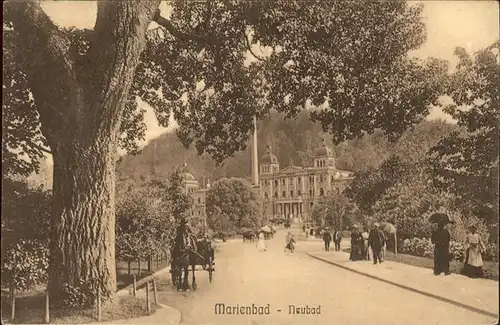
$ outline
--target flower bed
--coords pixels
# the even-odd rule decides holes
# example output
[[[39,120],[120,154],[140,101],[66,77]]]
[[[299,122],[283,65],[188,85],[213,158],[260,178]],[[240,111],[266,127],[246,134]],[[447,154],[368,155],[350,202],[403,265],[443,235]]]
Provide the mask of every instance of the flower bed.
[[[410,239],[405,239],[401,247],[399,252],[415,256],[433,258],[434,245],[432,244],[430,239],[426,238],[414,238]],[[462,262],[465,257],[465,248],[463,243],[455,241],[450,241],[450,253],[453,258],[452,260]],[[487,261],[498,261],[498,246],[494,243],[488,243],[487,247],[486,252],[483,253],[483,259]]]

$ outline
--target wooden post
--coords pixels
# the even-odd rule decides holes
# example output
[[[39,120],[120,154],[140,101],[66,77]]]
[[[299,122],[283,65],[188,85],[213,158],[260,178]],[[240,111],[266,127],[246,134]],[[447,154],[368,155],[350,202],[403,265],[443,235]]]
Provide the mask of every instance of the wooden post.
[[[128,273],[130,276],[131,272],[131,262],[129,258],[128,263]]]
[[[49,302],[49,292],[50,291],[46,290],[45,301],[45,322],[46,324],[50,323],[50,319]]]
[[[397,233],[395,233],[394,236],[395,243],[394,250],[395,255],[397,255]]]
[[[133,278],[133,289],[132,287],[133,293],[134,298],[136,295],[136,288],[137,290],[136,285],[136,276],[134,273]]]
[[[101,321],[102,312],[101,309],[101,295],[100,286],[98,286],[97,291],[97,297],[96,301],[97,307],[97,320],[98,322]]]
[[[15,314],[16,296],[16,290],[13,284],[11,287],[11,321],[13,322],[15,318]]]
[[[158,304],[157,291],[156,283],[156,279],[151,280],[153,281],[153,286],[154,300],[155,304]]]
[[[146,285],[146,299],[147,311],[148,315],[151,314],[151,307],[149,293],[149,282],[147,282]]]
[[[140,276],[141,272],[141,262],[139,258],[138,263],[138,273]]]
[[[151,263],[152,259],[151,255],[149,256],[148,257],[148,262],[147,260],[148,264],[148,272],[151,272]]]

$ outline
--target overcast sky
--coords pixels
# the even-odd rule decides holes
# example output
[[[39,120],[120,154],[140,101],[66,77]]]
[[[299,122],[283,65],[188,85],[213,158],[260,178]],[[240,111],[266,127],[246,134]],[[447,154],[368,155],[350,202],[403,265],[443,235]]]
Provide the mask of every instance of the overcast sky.
[[[448,60],[453,64],[457,61],[453,54],[455,47],[460,46],[471,52],[476,51],[491,44],[499,38],[499,6],[497,1],[437,1],[429,0],[424,2],[425,9],[423,14],[428,33],[427,42],[417,51],[411,54],[422,58],[431,56]],[[92,1],[49,1],[43,3],[44,9],[55,23],[64,27],[93,28],[96,15],[96,3]],[[146,135],[146,142],[167,130],[158,126],[156,119],[150,107],[146,115],[146,123],[148,127]],[[428,119],[434,119],[438,118],[450,120],[440,109],[432,109]],[[164,15],[168,15],[168,7],[163,3],[161,7]],[[411,4],[418,1],[410,1]]]

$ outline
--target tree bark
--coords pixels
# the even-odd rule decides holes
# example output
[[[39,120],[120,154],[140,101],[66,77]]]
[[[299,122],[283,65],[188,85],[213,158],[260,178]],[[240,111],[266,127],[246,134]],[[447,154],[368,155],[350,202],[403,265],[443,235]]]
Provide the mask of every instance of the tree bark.
[[[97,288],[101,288],[102,298],[111,298],[116,289],[115,240],[115,181],[116,139],[111,137],[107,140],[102,138],[88,147],[80,148],[79,144],[71,143],[65,146],[59,146],[54,153],[53,197],[54,203],[53,226],[49,287],[52,297],[66,298],[62,285],[67,284],[79,289],[88,295],[89,301],[95,299]]]

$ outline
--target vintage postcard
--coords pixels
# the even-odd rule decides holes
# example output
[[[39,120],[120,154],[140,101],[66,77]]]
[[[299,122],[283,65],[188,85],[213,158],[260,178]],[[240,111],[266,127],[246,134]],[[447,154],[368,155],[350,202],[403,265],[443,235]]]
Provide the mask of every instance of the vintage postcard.
[[[2,184],[1,323],[247,325],[349,325],[498,324],[499,308],[498,263],[500,63],[499,6],[497,1],[311,0],[117,0],[99,1],[15,0],[3,2]]]

